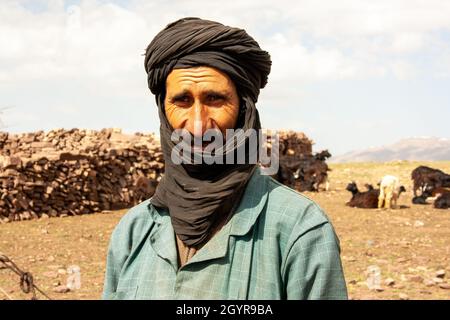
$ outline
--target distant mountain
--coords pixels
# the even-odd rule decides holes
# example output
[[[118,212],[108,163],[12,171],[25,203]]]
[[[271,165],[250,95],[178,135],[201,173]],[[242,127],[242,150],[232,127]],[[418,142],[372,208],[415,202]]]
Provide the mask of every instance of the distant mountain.
[[[424,137],[414,137],[401,140],[391,145],[378,147],[372,147],[366,150],[354,151],[349,152],[342,155],[330,158],[330,162],[334,162],[338,163],[343,162],[382,162],[398,160],[434,161],[446,160],[450,160],[450,139],[446,138]]]

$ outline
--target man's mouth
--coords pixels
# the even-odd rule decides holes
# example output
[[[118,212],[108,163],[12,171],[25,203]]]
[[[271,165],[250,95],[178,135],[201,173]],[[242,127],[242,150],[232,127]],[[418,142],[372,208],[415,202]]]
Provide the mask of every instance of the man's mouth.
[[[192,149],[197,152],[200,151],[204,151],[204,150],[211,142],[204,141],[200,144],[194,144],[192,145]]]

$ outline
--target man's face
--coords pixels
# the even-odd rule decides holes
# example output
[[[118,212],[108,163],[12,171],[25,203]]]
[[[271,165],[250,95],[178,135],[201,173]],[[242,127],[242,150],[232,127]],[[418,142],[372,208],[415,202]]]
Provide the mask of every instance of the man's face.
[[[176,69],[172,70],[166,80],[165,112],[168,120],[173,129],[185,129],[195,136],[196,134],[194,127],[195,122],[201,125],[202,136],[207,129],[215,129],[220,130],[225,138],[225,130],[235,128],[239,111],[239,98],[234,84],[230,78],[224,73],[214,68],[208,67],[194,67],[196,68]]]

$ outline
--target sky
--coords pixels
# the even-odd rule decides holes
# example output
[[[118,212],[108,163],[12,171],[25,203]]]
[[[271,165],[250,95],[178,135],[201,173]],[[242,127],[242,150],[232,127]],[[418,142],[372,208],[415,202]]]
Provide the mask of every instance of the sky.
[[[126,132],[159,132],[159,123],[155,101],[147,86],[143,55],[148,44],[156,34],[170,22],[186,16],[194,16],[245,29],[271,56],[273,65],[268,84],[261,92],[257,105],[263,128],[302,131],[315,142],[314,150],[329,149],[333,155],[338,155],[353,150],[389,144],[408,137],[428,136],[450,138],[450,1],[424,0],[334,1],[298,0],[292,1],[252,0],[248,1],[176,0],[169,1],[149,0],[110,1],[82,0],[1,0],[0,8],[0,130],[16,133],[59,128],[80,128],[97,129],[113,127],[121,128]]]

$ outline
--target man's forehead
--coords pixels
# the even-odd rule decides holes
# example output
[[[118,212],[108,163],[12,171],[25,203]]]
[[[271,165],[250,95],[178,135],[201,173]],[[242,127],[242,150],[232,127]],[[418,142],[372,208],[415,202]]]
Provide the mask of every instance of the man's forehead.
[[[209,67],[194,67],[196,68],[175,69],[171,71],[167,78],[166,84],[168,88],[174,88],[180,89],[189,87],[193,85],[205,85],[223,89],[229,88],[230,86],[233,87],[234,85],[230,78],[223,72],[217,69]]]

